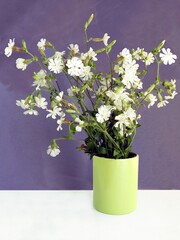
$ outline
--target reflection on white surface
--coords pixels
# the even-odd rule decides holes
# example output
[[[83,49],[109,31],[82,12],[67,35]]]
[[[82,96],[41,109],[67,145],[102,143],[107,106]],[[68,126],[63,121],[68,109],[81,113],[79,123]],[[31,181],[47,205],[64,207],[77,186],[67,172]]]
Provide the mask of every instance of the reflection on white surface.
[[[138,195],[138,207],[136,211],[130,214],[116,216],[100,213],[93,209],[92,204],[92,191],[0,191],[0,239],[5,240],[82,240],[112,240],[133,240],[180,240],[180,191],[174,190],[141,190]]]

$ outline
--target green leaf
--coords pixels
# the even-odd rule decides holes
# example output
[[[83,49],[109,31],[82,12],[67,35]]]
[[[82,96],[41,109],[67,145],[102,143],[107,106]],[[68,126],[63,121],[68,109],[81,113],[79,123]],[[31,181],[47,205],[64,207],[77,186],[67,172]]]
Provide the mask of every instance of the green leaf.
[[[96,42],[100,42],[104,40],[101,38],[92,38],[92,41]]]
[[[76,132],[75,128],[74,123],[70,123],[72,124],[69,124],[69,132],[70,136],[71,136],[76,133]]]
[[[104,49],[106,48],[103,48],[99,49],[94,52],[99,53],[100,53],[106,50]]]
[[[66,112],[69,113],[76,113],[76,111],[72,109],[67,109]]]
[[[108,145],[109,149],[112,149],[113,147],[113,145],[111,141],[108,141]]]
[[[164,40],[160,43],[159,44],[157,47],[152,50],[153,55],[155,56],[159,53],[161,49],[164,45],[165,44],[165,40]]]
[[[119,151],[115,148],[113,152],[113,156],[116,158],[119,154]]]
[[[84,27],[85,32],[92,21],[94,16],[94,14],[91,14],[91,15],[88,20],[85,24]]]
[[[53,45],[48,41],[46,41],[46,47],[50,48],[51,49],[55,49]]]
[[[88,141],[86,145],[87,145],[87,149],[88,151],[92,151],[94,149],[94,145],[92,141]]]
[[[165,40],[164,40],[160,43],[159,44],[157,47],[158,53],[164,45],[165,44]]]
[[[22,40],[22,45],[25,50],[27,49],[27,46],[25,40]]]
[[[105,155],[107,153],[107,149],[104,147],[100,147],[99,149],[99,153],[103,155]]]
[[[110,43],[106,48],[106,53],[108,54],[111,50],[113,46],[116,42],[116,40],[114,40],[111,42]]]
[[[88,81],[83,84],[82,85],[81,89],[79,90],[82,92],[84,92],[89,86],[90,82]]]

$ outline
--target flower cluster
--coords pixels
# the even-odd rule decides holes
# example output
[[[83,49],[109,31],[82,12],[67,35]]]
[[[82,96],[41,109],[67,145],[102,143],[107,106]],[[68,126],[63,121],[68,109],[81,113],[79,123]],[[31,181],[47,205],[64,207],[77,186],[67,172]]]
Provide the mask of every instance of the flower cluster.
[[[139,121],[141,117],[138,112],[140,107],[145,105],[149,108],[156,104],[158,108],[165,107],[176,94],[176,80],[172,79],[169,81],[160,79],[160,65],[172,65],[178,57],[168,48],[164,48],[165,41],[163,41],[155,48],[151,52],[146,52],[143,48],[139,48],[130,50],[125,48],[118,53],[116,58],[112,63],[109,54],[116,41],[116,40],[109,42],[110,36],[106,33],[100,38],[89,38],[87,34],[87,30],[93,18],[92,14],[84,26],[87,50],[81,51],[78,44],[71,44],[67,47],[67,51],[56,51],[54,46],[50,42],[43,38],[37,43],[38,51],[41,57],[41,61],[29,51],[24,40],[22,42],[22,47],[15,46],[15,39],[10,39],[8,45],[5,49],[5,56],[10,57],[13,51],[24,52],[30,57],[26,59],[20,58],[16,59],[16,67],[24,71],[32,62],[37,62],[41,68],[39,71],[34,73],[32,86],[36,89],[24,99],[17,100],[16,104],[24,110],[24,115],[39,115],[39,109],[44,109],[47,113],[46,118],[51,118],[57,121],[57,132],[63,130],[64,124],[69,124],[69,130],[68,135],[53,139],[46,152],[53,157],[57,156],[61,152],[56,140],[71,139],[74,134],[83,130],[87,136],[84,140],[84,143],[78,148],[91,155],[95,155],[113,158],[124,158],[128,157],[131,151],[131,147],[136,133],[136,129],[140,126]],[[109,72],[100,72],[95,68],[99,58],[97,56],[104,52],[110,64]],[[157,64],[157,70],[153,80],[145,90],[143,84],[144,79],[148,72],[148,66],[152,64]],[[69,86],[67,91],[62,91],[62,87],[57,77],[62,74],[66,75]],[[103,44],[101,48],[95,50],[88,45],[93,41]],[[52,53],[52,57],[47,57],[46,53],[46,49],[51,49]],[[50,92],[49,99],[45,96],[43,92]]]

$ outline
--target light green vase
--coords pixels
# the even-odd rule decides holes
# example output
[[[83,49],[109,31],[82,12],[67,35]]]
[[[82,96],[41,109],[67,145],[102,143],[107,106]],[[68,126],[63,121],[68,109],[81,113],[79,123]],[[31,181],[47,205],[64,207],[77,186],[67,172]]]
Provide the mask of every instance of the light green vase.
[[[101,212],[108,214],[126,214],[131,212],[136,209],[137,201],[138,177],[138,168],[139,156],[132,153],[132,157],[125,159],[113,159],[105,158],[94,156],[93,159],[93,204],[95,209]]]

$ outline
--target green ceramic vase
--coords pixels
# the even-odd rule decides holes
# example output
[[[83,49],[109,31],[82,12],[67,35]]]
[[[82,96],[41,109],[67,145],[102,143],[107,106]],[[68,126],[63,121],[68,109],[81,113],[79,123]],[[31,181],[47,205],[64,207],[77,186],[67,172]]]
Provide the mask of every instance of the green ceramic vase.
[[[132,157],[125,159],[112,159],[94,156],[93,159],[93,204],[95,209],[101,212],[108,214],[126,214],[131,212],[136,209],[137,201],[138,177],[138,167],[139,157],[137,154],[131,153]]]

